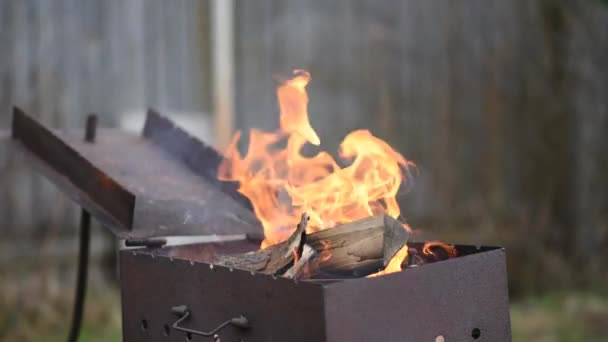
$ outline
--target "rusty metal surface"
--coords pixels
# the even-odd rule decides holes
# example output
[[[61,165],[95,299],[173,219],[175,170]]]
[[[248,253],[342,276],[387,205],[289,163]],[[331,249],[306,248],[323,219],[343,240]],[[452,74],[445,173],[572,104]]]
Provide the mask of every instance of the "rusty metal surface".
[[[232,197],[236,201],[248,209],[253,210],[249,200],[238,192],[238,182],[219,181],[217,177],[217,170],[222,160],[222,156],[215,149],[194,137],[168,119],[152,109],[148,110],[146,121],[142,135],[147,140],[155,144],[173,158],[176,159],[189,168],[192,172],[205,178],[207,182],[219,188],[225,193]]]
[[[171,235],[244,234],[259,240],[263,236],[261,226],[251,211],[245,208],[230,196],[198,174],[145,138],[117,130],[99,128],[95,144],[82,142],[82,132],[63,132],[55,134],[15,108],[13,120],[13,138],[23,146],[41,171],[78,203],[83,206],[121,238],[140,238]]]
[[[504,342],[511,341],[510,324],[504,249],[457,246],[464,256],[407,269],[402,272],[380,277],[327,282],[296,282],[287,279],[229,269],[215,265],[169,257],[168,253],[143,249],[136,252],[121,251],[121,277],[123,304],[123,329],[125,342],[146,341],[186,341],[184,333],[170,329],[165,330],[165,324],[170,326],[176,319],[169,309],[177,305],[187,305],[193,313],[192,319],[185,323],[188,328],[199,330],[209,330],[225,320],[243,314],[251,321],[251,330],[228,328],[220,334],[221,342],[317,341],[348,342],[406,342],[435,341],[437,336],[443,336],[445,341],[481,341]],[[481,336],[475,340],[472,332],[477,328]],[[201,341],[206,339],[194,336],[194,340]],[[205,248],[202,244],[198,254]],[[186,258],[193,256],[184,252]]]
[[[510,320],[505,255],[504,249],[482,249],[477,253],[407,269],[405,271],[371,279],[360,279],[334,283],[326,287],[324,300],[327,329],[327,341],[367,342],[372,341],[403,342],[434,341],[437,336],[443,336],[445,341],[475,341],[472,335],[474,329],[480,329],[479,341],[506,342],[511,341]],[[474,247],[465,247],[470,252]]]
[[[155,252],[158,255],[187,260],[191,261],[211,263],[220,255],[225,255],[245,253],[257,250],[260,246],[260,241],[254,241],[247,239],[239,240],[220,242],[216,242],[168,247],[160,249]]]
[[[185,333],[169,328],[178,318],[170,311],[173,306],[187,305],[192,313],[192,317],[181,325],[187,328],[198,330],[210,330],[233,316],[243,315],[249,319],[252,328],[244,331],[229,326],[220,333],[222,342],[240,341],[257,342],[300,342],[325,341],[325,329],[323,311],[323,289],[320,285],[301,282],[296,284],[291,280],[246,272],[217,266],[210,268],[209,264],[161,256],[152,257],[144,251],[122,251],[120,257],[123,321],[123,338],[124,342],[144,341],[148,342],[187,341]],[[195,335],[193,341],[213,341]]]
[[[103,222],[113,226],[119,226],[129,229],[133,220],[133,210],[135,206],[135,198],[134,194],[121,185],[75,150],[56,137],[47,129],[18,109],[14,107],[12,127],[12,137],[30,151],[34,153],[39,160],[39,163],[48,165],[62,175],[53,175],[53,179],[59,181],[63,184],[67,181],[79,189],[74,194],[74,198],[86,203],[85,207],[90,207],[91,212],[101,217]],[[81,132],[74,140],[83,145]],[[75,191],[72,186],[70,190]]]

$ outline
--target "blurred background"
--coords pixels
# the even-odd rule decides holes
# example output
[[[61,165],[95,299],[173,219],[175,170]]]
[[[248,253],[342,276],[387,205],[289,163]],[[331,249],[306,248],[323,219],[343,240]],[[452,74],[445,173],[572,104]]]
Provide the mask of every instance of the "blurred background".
[[[235,129],[259,128],[273,130],[279,126],[273,75],[302,67],[313,74],[309,88],[311,121],[328,151],[336,151],[340,141],[351,129],[368,128],[418,165],[413,187],[399,197],[405,218],[424,238],[469,244],[501,245],[507,247],[514,341],[608,341],[608,150],[608,0],[437,0],[415,1],[367,0],[314,1],[278,0],[237,1],[89,0],[0,0],[0,130],[9,130],[13,104],[50,126],[61,128],[84,127],[86,113],[98,113],[101,126],[140,130],[146,107],[163,111],[210,144],[222,147]],[[0,341],[63,341],[67,333],[75,281],[79,208],[33,171],[5,142],[0,147]],[[83,341],[120,341],[120,303],[115,261],[116,241],[102,227],[95,226]]]

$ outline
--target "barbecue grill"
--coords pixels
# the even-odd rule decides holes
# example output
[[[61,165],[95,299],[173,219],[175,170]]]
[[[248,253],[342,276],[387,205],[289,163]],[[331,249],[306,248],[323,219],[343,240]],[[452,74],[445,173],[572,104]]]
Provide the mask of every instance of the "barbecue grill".
[[[150,110],[141,136],[115,130],[96,129],[90,120],[86,141],[82,139],[82,132],[56,132],[45,127],[16,107],[13,112],[12,138],[37,168],[83,208],[132,248],[121,250],[119,259],[124,341],[248,341],[252,342],[291,341],[486,341],[499,342],[511,340],[505,254],[504,248],[456,245],[457,257],[414,265],[403,271],[373,278],[342,277],[296,280],[214,264],[217,256],[257,250],[264,233],[247,199],[237,192],[237,183],[217,181],[216,172],[222,156],[213,149],[190,135],[157,112]],[[208,235],[233,236],[233,241],[175,246],[166,246],[167,236]],[[424,244],[408,242],[408,247],[413,253],[420,252]]]

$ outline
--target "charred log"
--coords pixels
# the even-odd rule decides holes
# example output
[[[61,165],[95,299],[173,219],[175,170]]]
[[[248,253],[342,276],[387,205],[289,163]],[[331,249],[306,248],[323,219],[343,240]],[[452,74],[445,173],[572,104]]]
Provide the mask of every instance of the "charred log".
[[[308,266],[310,261],[314,259],[318,254],[313,248],[308,245],[304,245],[301,253],[297,260],[294,260],[293,266],[286,271],[283,275],[288,278],[293,278],[297,279],[305,277],[309,274]]]
[[[399,249],[407,242],[409,235],[400,222],[387,215],[377,215],[307,235],[305,233],[308,217],[303,215],[302,220],[295,231],[287,241],[258,251],[242,254],[219,257],[216,263],[224,266],[271,274],[278,274],[293,277],[300,277],[304,267],[308,275],[313,275],[318,272],[342,274],[346,273],[359,276],[371,273],[386,265]],[[310,247],[311,251],[304,253],[306,246]]]
[[[286,241],[261,250],[242,254],[219,256],[214,263],[225,266],[270,274],[281,274],[290,267],[296,255],[301,255],[304,244],[306,240],[306,230],[309,219],[308,215],[304,213],[301,218],[301,220],[296,229]]]
[[[407,242],[409,235],[400,222],[387,215],[373,216],[309,235],[308,244],[319,252],[318,262],[311,267],[310,272],[321,271],[328,273],[352,273],[357,276],[362,276],[369,272],[373,272],[379,267],[385,266],[400,248]]]

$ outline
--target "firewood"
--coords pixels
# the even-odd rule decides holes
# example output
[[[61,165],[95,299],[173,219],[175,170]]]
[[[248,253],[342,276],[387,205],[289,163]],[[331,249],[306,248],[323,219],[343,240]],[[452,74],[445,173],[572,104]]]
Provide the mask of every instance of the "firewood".
[[[283,275],[285,277],[298,279],[305,275],[307,267],[306,267],[311,260],[317,256],[317,252],[310,246],[305,244],[302,249],[301,253],[298,260],[294,261],[293,266],[286,271]]]
[[[320,253],[320,260],[315,268],[330,273],[334,272],[343,273],[371,267],[375,265],[385,266],[399,249],[407,242],[409,235],[400,222],[387,215],[377,215],[331,228],[308,236],[308,243]]]
[[[303,213],[299,224],[288,240],[261,250],[242,254],[219,256],[215,263],[223,266],[230,267],[269,274],[281,274],[294,261],[294,255],[301,254],[306,235],[305,231],[310,217],[305,213]]]
[[[385,266],[399,249],[407,242],[409,235],[400,222],[387,215],[379,215],[366,218],[307,235],[304,230],[309,219],[304,215],[296,230],[287,241],[258,251],[242,254],[219,257],[216,263],[224,266],[271,274],[283,274],[287,270],[291,270],[288,276],[296,276],[306,261],[308,270],[312,274],[318,271],[333,273],[353,272],[362,269]],[[298,270],[293,270],[294,255],[302,257],[304,242],[314,250],[316,257],[312,257],[299,263]]]

